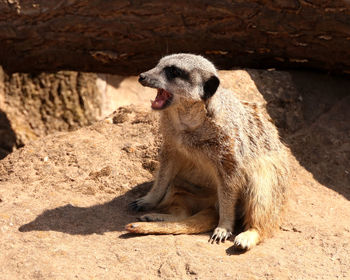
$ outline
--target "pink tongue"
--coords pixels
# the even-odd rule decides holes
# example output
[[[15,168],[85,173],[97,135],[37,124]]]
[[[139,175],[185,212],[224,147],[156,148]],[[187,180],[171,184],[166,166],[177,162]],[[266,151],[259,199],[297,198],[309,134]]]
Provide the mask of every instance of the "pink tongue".
[[[167,101],[168,97],[164,90],[158,90],[156,98],[152,103],[151,106],[154,109],[160,109],[164,106],[166,101]]]

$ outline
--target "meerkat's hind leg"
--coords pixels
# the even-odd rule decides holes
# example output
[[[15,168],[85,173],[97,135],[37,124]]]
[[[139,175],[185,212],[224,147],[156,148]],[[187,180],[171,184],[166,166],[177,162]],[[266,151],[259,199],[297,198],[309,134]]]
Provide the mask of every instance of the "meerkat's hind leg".
[[[276,158],[270,155],[266,155],[253,162],[249,181],[250,181],[243,199],[244,223],[245,231],[237,235],[234,240],[234,245],[239,248],[247,250],[250,249],[262,241],[263,237],[272,235],[273,231],[278,227],[281,218],[284,196],[284,192],[280,185],[284,182],[280,179],[279,168],[276,164]]]
[[[250,229],[248,230],[243,232],[237,235],[234,240],[234,245],[237,249],[238,248],[245,250],[249,250],[260,242],[260,235],[256,229]]]

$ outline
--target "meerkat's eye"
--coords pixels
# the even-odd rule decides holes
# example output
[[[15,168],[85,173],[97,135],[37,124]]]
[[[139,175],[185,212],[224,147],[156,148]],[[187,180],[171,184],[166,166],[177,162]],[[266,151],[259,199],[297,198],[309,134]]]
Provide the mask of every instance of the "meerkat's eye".
[[[180,78],[186,80],[190,79],[189,78],[189,76],[187,72],[175,66],[169,66],[164,68],[164,71],[168,80],[172,80],[176,78]]]

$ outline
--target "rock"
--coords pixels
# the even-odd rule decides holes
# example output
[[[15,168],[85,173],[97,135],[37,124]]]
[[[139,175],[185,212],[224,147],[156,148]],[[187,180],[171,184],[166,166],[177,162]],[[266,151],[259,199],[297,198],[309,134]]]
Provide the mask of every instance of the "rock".
[[[120,76],[68,71],[62,71],[54,73],[27,74],[21,73],[7,74],[0,68],[0,158],[3,158],[13,150],[26,144],[31,141],[57,131],[70,131],[93,123],[104,118],[123,105],[142,105],[149,100],[152,90],[140,91],[141,86],[136,83],[135,77],[124,78]],[[120,116],[114,115],[114,122],[123,122],[122,118],[118,120]],[[128,116],[124,114],[125,119]]]
[[[217,245],[208,244],[209,234],[193,235],[159,235],[139,236],[127,234],[124,229],[125,225],[136,220],[140,213],[134,213],[127,209],[128,203],[145,194],[151,186],[161,139],[158,134],[158,114],[142,107],[130,106],[120,108],[107,119],[73,131],[57,132],[30,142],[0,161],[0,274],[3,279],[93,279],[235,279],[280,279],[349,278],[350,257],[350,173],[346,173],[350,165],[349,148],[349,81],[337,80],[329,89],[328,94],[319,94],[324,86],[322,82],[328,76],[304,73],[302,79],[292,72],[253,70],[238,70],[220,73],[224,84],[230,84],[234,94],[241,98],[266,103],[267,112],[278,125],[282,139],[290,146],[293,176],[290,204],[282,230],[249,252],[242,254],[232,249],[232,241]],[[116,116],[124,121],[114,123],[110,121]],[[325,109],[310,112],[315,105]],[[288,118],[297,120],[289,123]]]

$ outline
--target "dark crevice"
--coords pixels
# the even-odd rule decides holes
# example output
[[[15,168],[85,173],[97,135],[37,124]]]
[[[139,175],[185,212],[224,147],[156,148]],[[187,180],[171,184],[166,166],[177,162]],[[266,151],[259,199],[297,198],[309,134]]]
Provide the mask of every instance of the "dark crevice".
[[[0,111],[0,159],[6,158],[5,157],[9,154],[10,154],[17,145],[16,144],[16,135],[11,126],[11,124],[6,114],[2,111]]]
[[[313,174],[314,178],[323,185],[337,192],[350,200],[350,109],[350,80],[340,76],[333,76],[320,73],[300,71],[291,71],[287,72],[290,76],[293,89],[284,87],[280,82],[278,78],[268,85],[263,73],[258,70],[247,70],[259,91],[267,102],[267,111],[275,123],[282,139],[288,146],[295,157],[304,168]],[[280,95],[270,93],[278,90]]]

